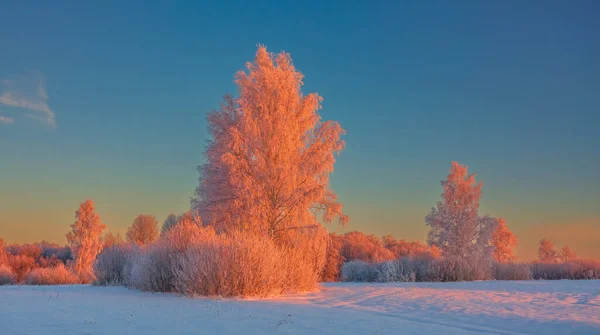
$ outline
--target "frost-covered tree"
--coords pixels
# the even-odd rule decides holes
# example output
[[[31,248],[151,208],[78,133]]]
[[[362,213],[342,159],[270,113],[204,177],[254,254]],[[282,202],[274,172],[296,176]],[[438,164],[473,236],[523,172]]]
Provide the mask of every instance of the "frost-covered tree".
[[[494,248],[493,256],[496,261],[503,262],[515,261],[514,248],[517,244],[517,239],[515,235],[510,231],[503,218],[498,218],[498,225],[491,239],[491,243]]]
[[[323,222],[330,222],[337,218],[343,224],[349,219],[342,212],[342,205],[330,187],[329,178],[334,169],[335,155],[341,151],[345,144],[340,138],[345,132],[336,121],[322,121],[318,112],[322,98],[315,93],[303,95],[301,91],[303,75],[296,70],[289,55],[284,52],[274,56],[261,46],[258,50],[253,63],[247,63],[247,72],[241,71],[237,73],[235,81],[239,90],[239,98],[225,97],[220,109],[209,114],[208,126],[211,137],[206,152],[207,163],[199,167],[200,176],[195,198],[192,202],[192,209],[199,211],[205,224],[213,225],[220,231],[231,228],[257,232],[273,238],[279,238],[291,229],[318,226],[320,215]]]
[[[561,261],[564,262],[568,262],[573,260],[576,258],[576,254],[567,246],[566,245],[561,249],[559,256]]]
[[[74,261],[73,266],[74,271],[82,281],[87,282],[94,278],[93,269],[93,264],[97,256],[103,248],[103,244],[101,240],[102,232],[106,227],[101,221],[99,216],[95,211],[94,202],[91,200],[87,200],[81,203],[79,208],[76,212],[76,220],[71,226],[71,231],[66,236],[71,248]]]
[[[7,264],[8,264],[8,259],[5,242],[4,243],[4,239],[0,238],[0,265]]]
[[[491,256],[490,239],[497,225],[497,220],[488,216],[480,217],[478,213],[482,184],[475,181],[475,174],[468,175],[468,168],[452,161],[452,166],[446,180],[441,182],[444,189],[442,196],[443,200],[437,203],[426,217],[426,223],[431,228],[428,234],[428,243],[441,249],[444,255],[455,256],[461,258]]]
[[[124,243],[125,242],[122,237],[120,233],[114,234],[110,231],[105,234],[103,238],[104,248],[106,248],[119,245]]]
[[[546,263],[553,263],[557,262],[558,258],[558,255],[552,242],[546,239],[542,239],[540,242],[538,250],[538,257],[539,261]]]
[[[163,223],[161,230],[161,234],[165,234],[166,233],[178,223],[180,218],[176,215],[174,213],[170,213],[167,217]]]
[[[174,225],[161,236],[161,238],[168,242],[171,248],[177,251],[185,251],[186,249],[199,243],[210,239],[215,236],[215,232],[212,226],[204,226],[200,217],[189,212],[187,212],[180,216],[178,222]]]
[[[158,238],[159,234],[158,226],[158,222],[154,216],[150,215],[142,215],[137,216],[134,220],[133,224],[131,225],[126,233],[126,238],[128,242],[137,244],[139,246],[143,246],[150,243],[154,242]]]

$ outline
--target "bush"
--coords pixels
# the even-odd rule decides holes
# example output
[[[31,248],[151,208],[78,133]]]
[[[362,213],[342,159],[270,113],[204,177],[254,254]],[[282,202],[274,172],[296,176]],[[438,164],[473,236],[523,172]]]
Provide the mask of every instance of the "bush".
[[[468,281],[475,280],[473,268],[471,266],[466,260],[456,257],[443,257],[432,262],[426,276],[426,281],[433,282],[445,282]]]
[[[487,263],[479,261],[474,258],[466,260],[455,257],[436,258],[431,252],[421,252],[412,256],[402,257],[396,260],[381,262],[383,263],[371,263],[360,261],[352,261],[344,264],[342,270],[342,281],[369,282],[437,282],[466,281],[488,279],[492,279],[491,265],[488,267]]]
[[[416,281],[416,274],[413,268],[413,264],[411,264],[411,260],[407,257],[403,257],[397,260],[389,261],[381,263],[377,267],[377,273],[376,282],[412,282]]]
[[[31,271],[25,276],[24,283],[28,285],[57,285],[74,284],[79,283],[79,279],[77,275],[70,271],[60,262],[56,267],[50,268],[36,268]]]
[[[519,263],[513,262],[505,263],[495,262],[494,265],[494,278],[497,280],[529,280],[533,279],[532,272],[529,264],[523,263]]]
[[[152,244],[146,249],[142,250],[138,249],[130,255],[128,264],[124,267],[125,277],[128,286],[142,291],[163,292],[171,292],[175,290],[174,283],[174,266],[178,259],[182,258],[189,248],[205,244],[207,240],[215,239],[215,233],[213,227],[201,227],[193,221],[191,216],[184,215],[178,224],[167,232],[163,236],[160,240]]]
[[[16,284],[17,280],[16,281],[16,276],[10,267],[6,265],[2,264],[0,264],[0,286],[3,285],[12,285]]]
[[[345,263],[342,267],[342,280],[348,282],[373,282],[377,280],[378,273],[376,264],[362,261],[351,261]]]
[[[300,230],[287,232],[285,237],[278,243],[263,236],[235,231],[213,236],[174,259],[173,270],[175,275],[174,286],[177,291],[188,295],[219,296],[227,297],[238,296],[246,297],[253,296],[262,297],[286,293],[311,290],[315,288],[325,262],[327,237],[326,231],[321,228]]]
[[[137,249],[131,254],[130,261],[124,268],[127,286],[143,291],[158,292],[173,292],[173,275],[171,262],[173,258],[173,249],[165,240],[161,240],[150,245],[144,250]]]
[[[342,239],[333,232],[329,237],[326,249],[326,262],[322,272],[321,281],[324,282],[336,282],[340,280],[341,268],[344,262],[343,256],[341,255]]]
[[[551,280],[570,279],[578,280],[579,279],[600,279],[600,262],[592,260],[575,260],[563,263],[553,263],[535,262],[531,264],[531,268],[533,276],[533,279]]]
[[[103,250],[97,259],[94,268],[96,278],[93,285],[122,285],[126,284],[126,274],[125,270],[127,263],[131,260],[132,248],[130,245],[122,244],[116,244],[103,249]]]

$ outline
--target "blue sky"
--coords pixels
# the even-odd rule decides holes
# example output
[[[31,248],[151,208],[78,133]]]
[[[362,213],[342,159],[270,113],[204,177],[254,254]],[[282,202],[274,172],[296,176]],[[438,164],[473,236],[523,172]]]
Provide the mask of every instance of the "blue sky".
[[[253,56],[259,42],[273,52],[288,51],[305,78],[304,93],[317,92],[324,98],[322,117],[339,121],[347,131],[347,147],[338,160],[332,182],[351,218],[350,229],[423,241],[426,230],[423,218],[442,192],[438,182],[446,176],[452,159],[469,166],[484,183],[483,211],[503,217],[524,243],[518,253],[530,255],[543,234],[557,230],[557,244],[583,245],[581,253],[600,255],[600,175],[600,19],[600,2],[588,1],[408,2],[243,2],[183,3],[105,2],[101,4],[22,1],[3,4],[0,13],[0,94],[12,93],[0,106],[0,236],[18,242],[48,239],[62,243],[78,203],[88,198],[95,200],[100,215],[112,231],[124,231],[138,213],[154,214],[161,222],[168,213],[185,211],[197,182],[196,166],[202,163],[206,131],[205,115],[227,93],[236,93],[233,77]],[[574,238],[560,237],[575,227],[596,234]]]

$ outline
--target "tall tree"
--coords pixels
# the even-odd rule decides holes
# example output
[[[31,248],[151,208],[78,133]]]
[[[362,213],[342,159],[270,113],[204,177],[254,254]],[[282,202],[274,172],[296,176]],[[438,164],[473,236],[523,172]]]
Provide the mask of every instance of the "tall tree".
[[[501,262],[506,262],[513,261],[517,258],[514,255],[514,248],[517,244],[517,239],[515,235],[510,231],[503,218],[498,218],[498,225],[491,239],[491,243],[494,248],[494,260]]]
[[[442,196],[443,200],[437,203],[426,217],[426,223],[431,228],[428,234],[428,243],[441,249],[444,254],[465,258],[469,256],[479,257],[484,256],[491,256],[490,240],[497,224],[497,220],[488,216],[479,217],[478,210],[482,184],[475,181],[475,174],[468,175],[468,168],[452,161],[452,166],[446,180],[441,182],[444,189]]]
[[[150,215],[142,215],[137,216],[134,220],[133,224],[129,227],[126,233],[126,238],[128,242],[137,244],[139,246],[143,246],[150,243],[154,242],[158,238],[159,234],[158,226],[158,222],[154,216]]]
[[[76,273],[82,281],[87,282],[93,279],[93,264],[97,256],[101,251],[103,247],[101,239],[102,232],[106,227],[101,221],[99,216],[95,211],[94,202],[91,200],[87,200],[81,203],[79,208],[76,212],[76,221],[71,226],[71,231],[66,236],[71,248],[74,261],[74,269]]]
[[[180,218],[176,215],[174,213],[170,213],[167,217],[163,223],[161,230],[161,234],[165,234],[179,222]]]
[[[576,254],[567,246],[566,245],[561,249],[559,257],[562,262],[568,262],[575,259],[576,258]]]
[[[240,92],[237,99],[226,96],[219,111],[214,111],[208,115],[209,132],[212,138],[206,150],[207,163],[199,167],[200,176],[195,198],[192,202],[192,210],[199,210],[205,224],[213,224],[219,231],[231,228],[253,231],[275,238],[285,235],[288,230],[309,227],[317,227],[319,213],[324,223],[336,219],[345,224],[348,219],[329,184],[329,176],[334,171],[335,155],[341,151],[346,144],[340,138],[345,132],[336,121],[322,121],[318,112],[322,98],[315,93],[303,95],[301,91],[303,75],[296,70],[289,55],[285,53],[275,55],[268,53],[265,47],[260,46],[253,63],[247,63],[247,72],[241,71],[237,73],[235,81]]]
[[[538,250],[538,257],[539,261],[547,263],[555,263],[558,259],[558,255],[552,242],[546,239],[542,239],[540,242]]]

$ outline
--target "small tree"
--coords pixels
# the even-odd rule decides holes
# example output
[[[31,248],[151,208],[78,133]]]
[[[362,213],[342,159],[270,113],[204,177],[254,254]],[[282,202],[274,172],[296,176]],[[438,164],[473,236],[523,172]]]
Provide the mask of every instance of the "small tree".
[[[538,250],[538,257],[539,261],[546,263],[554,263],[558,260],[558,255],[556,251],[552,242],[546,239],[542,239],[540,242]]]
[[[6,246],[4,240],[5,239],[0,238],[0,265],[7,264],[8,264],[8,256],[6,250]]]
[[[568,262],[574,260],[576,257],[576,255],[569,247],[565,245],[561,250],[560,253],[560,260],[563,262]]]
[[[517,258],[514,255],[514,250],[513,250],[517,243],[517,239],[515,235],[510,231],[505,222],[504,218],[498,218],[498,225],[491,239],[491,243],[494,248],[494,260],[501,262],[506,262],[513,261]]]
[[[176,215],[172,213],[170,213],[165,220],[162,226],[161,233],[161,234],[165,234],[166,233],[173,227],[178,223],[180,218]]]
[[[143,246],[153,242],[157,239],[159,235],[158,226],[158,222],[154,216],[150,215],[142,215],[137,216],[134,220],[133,224],[129,228],[126,234],[126,237],[128,242],[137,244],[139,246]]]
[[[344,258],[341,254],[341,250],[343,242],[342,237],[335,234],[336,233],[331,233],[328,240],[327,247],[326,261],[321,278],[321,281],[326,282],[335,282],[339,280],[341,268],[344,262]]]
[[[93,268],[93,264],[97,256],[101,251],[103,247],[101,239],[102,232],[106,227],[101,221],[99,215],[95,212],[94,201],[87,200],[81,203],[79,208],[76,212],[76,219],[75,223],[71,225],[71,231],[66,236],[71,248],[74,261],[73,269],[82,281],[87,282],[91,281],[94,277]]]
[[[103,238],[104,248],[106,248],[123,244],[125,242],[122,237],[120,233],[114,234],[113,233],[109,231],[109,232],[105,234]]]
[[[428,243],[439,248],[446,255],[454,256],[464,259],[468,257],[486,257],[491,256],[490,239],[497,225],[497,220],[487,216],[479,217],[478,213],[482,184],[475,181],[475,174],[468,175],[468,168],[452,161],[452,167],[445,181],[440,182],[444,189],[442,195],[443,201],[437,203],[424,220],[431,229],[428,234]]]
[[[284,53],[274,56],[261,46],[257,51],[254,62],[247,64],[248,72],[240,71],[235,78],[239,89],[239,98],[226,97],[219,111],[212,112],[208,118],[209,132],[211,136],[206,153],[207,163],[199,167],[200,177],[196,197],[192,202],[192,209],[199,211],[206,224],[214,225],[219,230],[238,229],[255,232],[274,239],[284,238],[288,230],[307,229],[319,226],[318,214],[322,214],[322,222],[330,222],[337,217],[341,223],[346,223],[348,218],[342,212],[342,205],[330,187],[329,178],[334,169],[335,155],[341,151],[345,144],[340,138],[345,132],[337,122],[321,120],[319,113],[321,97],[316,94],[303,95],[301,91],[303,75],[296,70],[289,55]]]
[[[161,238],[168,242],[171,248],[176,251],[184,251],[190,247],[206,241],[214,237],[215,233],[213,226],[203,226],[200,216],[194,215],[190,212],[187,212],[179,217],[179,221],[163,234]]]

